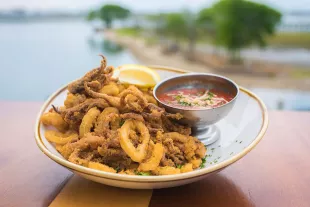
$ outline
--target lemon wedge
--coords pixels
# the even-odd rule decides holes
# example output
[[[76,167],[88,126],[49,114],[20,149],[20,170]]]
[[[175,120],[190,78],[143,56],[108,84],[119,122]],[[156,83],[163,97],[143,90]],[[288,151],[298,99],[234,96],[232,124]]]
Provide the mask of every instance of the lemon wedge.
[[[114,74],[118,78],[121,83],[127,84],[131,84],[136,85],[142,87],[152,87],[156,85],[160,80],[160,77],[158,73],[151,69],[145,66],[132,64],[127,64],[121,66],[117,68]]]

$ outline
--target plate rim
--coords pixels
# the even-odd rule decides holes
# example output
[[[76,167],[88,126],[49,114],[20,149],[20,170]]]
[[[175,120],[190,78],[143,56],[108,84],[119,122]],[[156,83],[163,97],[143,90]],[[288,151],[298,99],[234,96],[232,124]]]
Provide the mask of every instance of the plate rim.
[[[43,142],[40,132],[40,118],[43,113],[51,102],[53,100],[62,92],[67,89],[68,83],[54,92],[44,103],[41,107],[39,112],[36,118],[35,125],[35,140],[37,145],[42,152],[51,159],[57,163],[75,172],[97,177],[100,178],[118,181],[127,182],[152,183],[178,181],[197,178],[220,170],[232,164],[240,159],[250,152],[254,147],[258,144],[265,134],[267,130],[269,121],[267,109],[263,101],[254,93],[247,89],[243,87],[239,86],[239,90],[247,94],[252,98],[259,104],[262,114],[262,124],[260,130],[250,145],[249,145],[240,152],[236,154],[230,158],[224,161],[206,168],[195,170],[191,172],[171,175],[155,176],[146,176],[126,175],[106,172],[93,169],[85,167],[72,163],[65,159],[57,156],[48,149]],[[180,74],[187,73],[193,71],[184,70],[172,67],[156,65],[146,66],[154,69],[161,70],[180,73]]]

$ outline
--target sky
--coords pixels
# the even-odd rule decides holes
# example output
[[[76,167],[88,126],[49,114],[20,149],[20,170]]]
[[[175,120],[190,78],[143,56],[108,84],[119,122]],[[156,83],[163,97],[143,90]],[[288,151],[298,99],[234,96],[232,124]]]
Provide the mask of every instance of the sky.
[[[101,4],[112,3],[124,5],[134,11],[141,12],[145,11],[146,12],[167,11],[171,11],[181,9],[188,8],[196,10],[203,7],[208,6],[217,1],[215,0],[107,0],[109,1],[103,0],[0,0],[0,9],[4,9],[21,8],[29,10],[78,10],[87,10],[93,8],[98,8]],[[300,10],[310,10],[310,0],[254,0],[258,2],[265,3],[283,11]]]

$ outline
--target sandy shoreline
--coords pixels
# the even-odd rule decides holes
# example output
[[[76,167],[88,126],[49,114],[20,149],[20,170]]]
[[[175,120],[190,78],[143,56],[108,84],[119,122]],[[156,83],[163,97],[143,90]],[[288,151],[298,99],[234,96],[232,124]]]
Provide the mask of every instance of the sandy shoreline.
[[[188,70],[196,72],[206,72],[215,73],[226,76],[232,79],[240,85],[249,88],[253,87],[266,88],[291,89],[295,89],[299,90],[310,91],[310,79],[303,78],[281,77],[271,78],[273,77],[258,77],[257,75],[245,74],[236,74],[221,72],[205,66],[201,64],[192,62],[185,60],[182,56],[178,55],[165,55],[160,52],[160,46],[146,46],[143,40],[135,38],[130,37],[118,36],[112,31],[106,31],[104,34],[106,39],[117,43],[129,49],[141,64],[150,65],[161,65]]]

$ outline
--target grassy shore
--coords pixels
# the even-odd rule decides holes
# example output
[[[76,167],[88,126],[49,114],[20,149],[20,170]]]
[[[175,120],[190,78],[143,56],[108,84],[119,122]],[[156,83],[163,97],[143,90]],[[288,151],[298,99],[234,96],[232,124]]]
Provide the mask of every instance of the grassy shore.
[[[304,70],[300,68],[293,69],[288,68],[288,69],[281,65],[276,67],[277,74],[274,76],[260,76],[250,73],[238,73],[221,71],[197,62],[188,61],[181,53],[166,55],[161,52],[161,46],[158,44],[148,45],[145,38],[137,38],[141,34],[125,29],[114,31],[105,31],[105,38],[109,40],[117,43],[129,49],[141,64],[148,65],[162,65],[198,72],[206,72],[215,73],[226,76],[234,80],[243,86],[250,88],[254,87],[267,88],[280,88],[310,91],[310,74],[309,70]],[[273,66],[265,62],[264,68]]]
[[[294,32],[290,33],[280,33],[276,34],[268,39],[267,41],[269,45],[273,46],[282,47],[301,48],[305,48],[310,49],[310,32],[301,33],[297,33]]]
[[[297,32],[284,33],[282,32],[283,33],[278,33],[273,36],[272,36],[267,39],[267,44],[271,46],[279,47],[294,48],[305,48],[310,49],[310,32],[306,32],[302,33],[302,32],[297,33]],[[141,37],[142,35],[143,30],[142,29],[134,28],[123,28],[115,30],[118,35],[120,35],[135,37]],[[199,38],[198,41],[200,43],[210,43],[210,37],[206,36]],[[151,38],[154,39],[155,42],[155,38]]]

